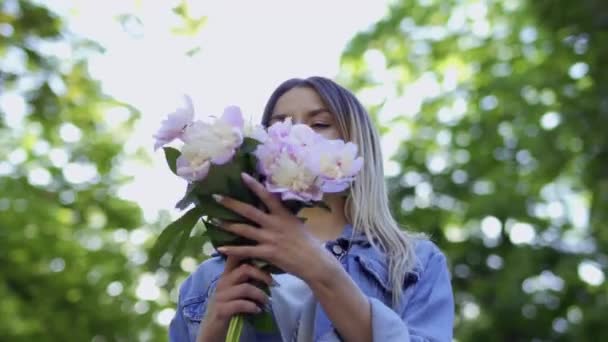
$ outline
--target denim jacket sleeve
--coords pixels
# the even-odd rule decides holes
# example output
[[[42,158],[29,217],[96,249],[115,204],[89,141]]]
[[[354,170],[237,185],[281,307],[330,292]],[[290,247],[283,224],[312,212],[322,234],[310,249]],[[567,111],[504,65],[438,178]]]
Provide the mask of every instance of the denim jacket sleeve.
[[[382,302],[376,298],[369,297],[371,310],[373,341],[452,341],[454,310],[454,303],[449,273],[444,255],[438,250],[430,256],[419,281],[406,291],[412,291],[409,299],[399,314],[391,309]]]
[[[169,328],[169,341],[172,342],[189,341],[189,335],[188,330],[183,313],[180,307],[182,302],[183,302],[182,297],[183,293],[182,289],[190,279],[187,279],[180,289],[179,296],[178,305],[177,310],[174,317],[171,322]]]
[[[223,263],[219,258],[212,257],[203,262],[196,271],[187,278],[180,287],[177,309],[174,317],[169,326],[169,342],[195,342],[198,331],[208,303],[208,300],[215,290],[215,285],[222,271]]]

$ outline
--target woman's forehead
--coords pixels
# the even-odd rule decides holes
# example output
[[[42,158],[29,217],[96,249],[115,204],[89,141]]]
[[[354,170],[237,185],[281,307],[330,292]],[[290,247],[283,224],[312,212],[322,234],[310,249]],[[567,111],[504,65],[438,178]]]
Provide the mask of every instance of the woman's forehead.
[[[314,89],[307,87],[296,87],[283,94],[278,100],[273,110],[273,114],[284,115],[292,115],[305,113],[321,109],[326,109],[326,107],[318,93]]]

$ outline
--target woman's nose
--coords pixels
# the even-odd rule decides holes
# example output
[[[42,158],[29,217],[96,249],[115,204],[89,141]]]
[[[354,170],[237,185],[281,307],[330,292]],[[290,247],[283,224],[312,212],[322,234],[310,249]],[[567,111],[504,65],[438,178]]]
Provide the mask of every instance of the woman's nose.
[[[292,123],[295,124],[304,124],[306,123],[303,117],[295,115],[293,116],[292,117]]]

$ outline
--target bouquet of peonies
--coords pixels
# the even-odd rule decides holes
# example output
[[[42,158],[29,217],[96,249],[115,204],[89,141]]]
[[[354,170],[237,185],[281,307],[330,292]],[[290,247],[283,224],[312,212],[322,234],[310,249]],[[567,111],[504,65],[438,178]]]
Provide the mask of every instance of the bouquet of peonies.
[[[184,246],[197,222],[202,220],[206,228],[205,235],[215,248],[225,245],[240,245],[256,243],[221,229],[216,222],[238,222],[254,225],[256,224],[222,206],[211,198],[215,194],[230,197],[260,208],[264,205],[242,182],[240,173],[246,173],[260,180],[268,191],[280,197],[284,205],[295,214],[303,207],[318,206],[329,209],[322,201],[324,193],[337,193],[345,191],[361,168],[363,161],[361,157],[357,157],[357,146],[349,142],[325,139],[306,125],[293,123],[289,120],[275,123],[266,130],[260,126],[246,126],[240,109],[235,106],[226,107],[220,118],[209,117],[205,120],[194,120],[194,109],[190,98],[186,97],[186,106],[168,115],[155,135],[155,150],[163,146],[169,168],[177,175],[188,182],[185,195],[175,206],[182,210],[191,207],[186,213],[163,230],[151,252],[151,260],[158,260],[173,246],[175,256]],[[274,329],[270,313],[246,317],[259,330]],[[232,319],[227,340],[238,340],[242,326],[242,316]],[[250,260],[249,262],[271,273],[281,273],[279,269],[261,260]],[[177,139],[183,142],[180,148],[164,146]],[[269,293],[263,285],[256,284]]]

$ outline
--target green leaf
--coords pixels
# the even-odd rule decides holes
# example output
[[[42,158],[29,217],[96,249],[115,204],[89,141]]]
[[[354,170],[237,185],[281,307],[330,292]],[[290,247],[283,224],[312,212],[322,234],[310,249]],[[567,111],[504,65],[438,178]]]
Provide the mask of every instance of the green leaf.
[[[296,200],[288,200],[282,202],[283,204],[292,214],[297,215],[298,212],[302,209],[306,207],[312,207],[312,204],[303,202]]]
[[[252,223],[251,221],[218,203],[209,195],[198,195],[198,205],[206,216],[223,221],[239,222],[248,223]]]
[[[250,162],[252,157],[239,151],[230,162],[222,165],[212,165],[207,176],[203,180],[193,183],[194,189],[191,189],[198,199],[198,204],[202,207],[205,214],[214,218],[225,220],[247,222],[247,220],[213,201],[210,195],[217,194],[227,196],[252,205],[258,207],[260,202],[259,200],[243,182],[241,178],[241,173],[246,172],[251,174],[254,170],[255,164]],[[179,204],[186,205],[195,201],[188,193]],[[254,144],[252,141],[248,144]]]
[[[177,175],[176,168],[176,162],[181,153],[180,151],[174,148],[170,147],[164,147],[163,149],[165,154],[165,158],[168,165],[172,172]]]
[[[231,197],[240,201],[251,204],[256,207],[260,201],[257,197],[243,182],[240,178],[236,180],[231,178],[227,181],[228,183],[229,193]]]
[[[258,259],[253,259],[249,261],[249,263],[262,270],[268,273],[275,274],[281,274],[285,273],[283,270],[272,264],[264,260]]]
[[[247,172],[255,178],[259,179],[259,175],[257,170],[257,166],[258,162],[257,158],[251,154],[247,154],[245,157],[244,161],[245,163],[244,168],[249,171],[245,171]]]
[[[258,259],[253,259],[249,261],[254,266],[260,269],[261,269],[267,266],[268,264],[268,262],[264,260]]]
[[[171,246],[183,246],[194,226],[203,214],[200,208],[194,207],[187,212],[182,216],[167,226],[159,236],[149,253],[149,261],[151,267],[158,267],[158,264],[162,256],[166,253],[171,251],[173,255],[173,260],[175,260],[177,255],[180,251],[180,249],[172,249]]]
[[[200,234],[194,235],[189,237],[187,240],[185,249],[189,255],[199,256],[205,243],[209,241],[209,237],[203,232]]]
[[[267,333],[272,333],[277,331],[277,328],[271,312],[266,310],[259,314],[249,315],[244,316],[257,331]],[[258,281],[254,280],[250,282],[270,296],[271,292],[269,287],[265,283]]]
[[[323,201],[314,201],[313,203],[312,201],[312,206],[315,207],[321,208],[327,210],[329,212],[331,212],[331,208]]]
[[[203,180],[196,182],[196,191],[198,194],[209,195],[215,194],[230,195],[230,190],[229,181],[239,181],[241,172],[246,172],[243,166],[244,166],[243,156],[236,155],[234,159],[228,163],[221,165],[212,165],[207,176]]]
[[[276,266],[269,263],[262,267],[262,270],[268,273],[273,274],[282,274],[286,272]]]
[[[193,203],[197,203],[197,199],[195,191],[196,187],[194,183],[189,183],[185,194],[182,199],[181,199],[176,203],[175,207],[178,209],[182,210],[186,208],[191,204]]]
[[[253,153],[257,147],[257,146],[261,144],[261,142],[255,139],[249,137],[245,137],[241,146],[240,149],[241,152],[247,154]]]
[[[271,313],[266,311],[256,315],[247,315],[246,318],[249,322],[255,329],[257,331],[265,333],[274,333],[278,331],[278,329]]]
[[[198,217],[191,226],[185,226],[178,238],[176,244],[171,248],[172,254],[171,265],[175,265],[184,251],[187,243],[190,237],[192,231],[198,220]]]
[[[227,231],[207,220],[205,220],[204,223],[206,229],[205,234],[209,239],[213,246],[216,248],[226,245],[251,245],[255,244],[255,242],[232,233]]]

